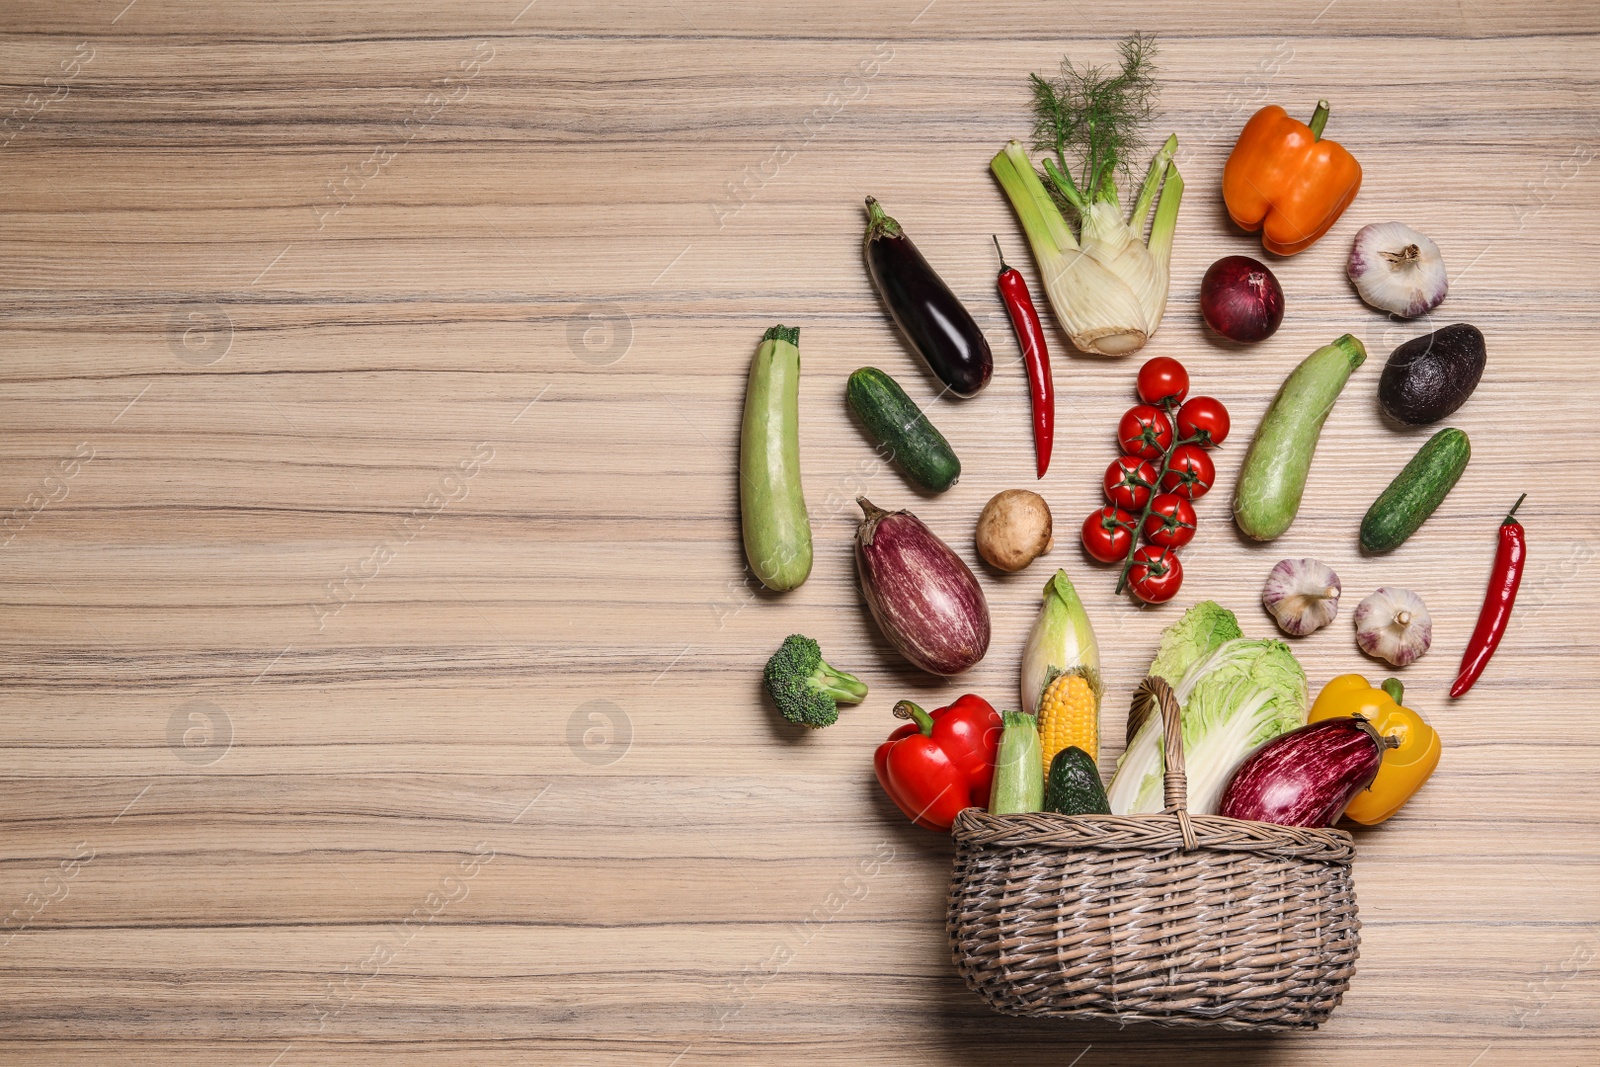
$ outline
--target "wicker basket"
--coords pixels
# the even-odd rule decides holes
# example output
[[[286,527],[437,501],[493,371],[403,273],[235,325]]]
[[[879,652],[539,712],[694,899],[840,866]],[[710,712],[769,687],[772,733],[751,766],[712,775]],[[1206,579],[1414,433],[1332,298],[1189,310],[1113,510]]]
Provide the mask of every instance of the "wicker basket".
[[[949,896],[948,929],[957,968],[970,988],[1003,1014],[1262,1030],[1314,1028],[1326,1019],[1347,989],[1358,953],[1359,925],[1351,873],[1353,842],[1342,830],[1289,827],[1186,813],[1180,715],[1169,687],[1158,678],[1144,683],[1164,717],[1166,813],[1128,816],[991,815],[974,808],[961,813],[953,828],[957,849]]]

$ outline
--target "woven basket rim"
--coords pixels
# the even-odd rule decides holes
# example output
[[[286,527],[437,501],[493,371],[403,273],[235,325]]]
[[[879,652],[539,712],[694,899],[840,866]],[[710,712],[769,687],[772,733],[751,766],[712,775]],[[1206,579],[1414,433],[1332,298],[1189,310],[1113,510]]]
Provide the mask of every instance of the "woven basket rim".
[[[1064,815],[1052,812],[991,814],[975,806],[960,812],[951,831],[957,844],[979,847],[1022,847],[1061,850],[1143,851],[1162,852],[1185,848],[1183,822],[1175,812],[1126,815]],[[1354,840],[1348,832],[1332,828],[1295,827],[1209,815],[1186,814],[1197,849],[1276,855],[1311,861],[1351,864],[1355,855]]]

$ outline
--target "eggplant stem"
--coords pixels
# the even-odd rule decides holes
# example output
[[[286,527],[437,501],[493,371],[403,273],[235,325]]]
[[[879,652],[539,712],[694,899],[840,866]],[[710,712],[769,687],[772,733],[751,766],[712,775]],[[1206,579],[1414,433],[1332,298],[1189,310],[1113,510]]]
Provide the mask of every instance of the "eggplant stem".
[[[858,505],[864,511],[866,520],[875,520],[885,516],[889,513],[875,506],[863,496],[858,496],[856,500]]]
[[[874,197],[868,196],[866,200],[866,206],[869,213],[869,222],[867,234],[868,240],[876,239],[884,236],[899,237],[903,235],[903,231],[897,221],[888,216]]]

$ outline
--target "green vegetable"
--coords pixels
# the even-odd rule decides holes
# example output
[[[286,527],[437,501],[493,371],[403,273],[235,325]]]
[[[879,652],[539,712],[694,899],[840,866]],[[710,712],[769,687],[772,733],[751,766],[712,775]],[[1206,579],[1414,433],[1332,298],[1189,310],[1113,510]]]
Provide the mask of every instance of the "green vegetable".
[[[1178,140],[1170,136],[1154,156],[1127,218],[1116,187],[1154,105],[1153,39],[1137,35],[1122,42],[1120,68],[1079,67],[1064,59],[1057,80],[1034,77],[1034,150],[1051,153],[1044,161],[1048,190],[1020,141],[1010,141],[990,165],[1024,228],[1051,303],[1074,345],[1087,352],[1120,356],[1140,349],[1161,322],[1167,301],[1172,243],[1184,184],[1173,161]],[[1082,162],[1075,181],[1069,154]],[[1075,235],[1067,216],[1079,224]]]
[[[875,442],[888,448],[893,458],[915,484],[940,493],[952,486],[960,475],[961,465],[947,441],[892,377],[877,368],[864,367],[855,371],[848,379],[846,394],[848,403],[861,420]]]
[[[1441,503],[1462,475],[1470,458],[1470,442],[1465,431],[1446,427],[1426,442],[1370,507],[1361,524],[1360,541],[1362,548],[1369,552],[1386,552],[1396,548],[1411,536]]]
[[[1351,374],[1367,358],[1363,344],[1348,333],[1306,358],[1284,381],[1258,427],[1242,465],[1233,500],[1234,517],[1240,530],[1253,539],[1269,542],[1284,533],[1292,523],[1299,508],[1312,459],[1323,424]]]
[[[765,686],[783,717],[790,722],[816,728],[832,725],[838,718],[837,703],[858,704],[867,696],[868,687],[852,675],[832,668],[823,660],[818,642],[804,635],[796,634],[788,637],[768,661],[764,671]]]
[[[1042,750],[1035,717],[1025,712],[1005,711],[1001,713],[1003,728],[997,752],[988,811],[992,814],[1035,812],[1042,809],[1044,788]]]
[[[1162,679],[1175,689],[1189,668],[1226,642],[1242,638],[1243,634],[1234,613],[1213,601],[1202,601],[1189,608],[1178,622],[1167,627],[1161,634],[1156,655],[1148,674]]]
[[[1075,746],[1070,746],[1057,753],[1050,766],[1044,797],[1044,810],[1071,815],[1110,814],[1111,809],[1094,760],[1086,751]]]
[[[1308,711],[1307,682],[1303,671],[1284,642],[1241,638],[1234,614],[1212,602],[1201,602],[1163,635],[1161,650],[1150,672],[1169,681],[1181,711],[1188,789],[1188,811],[1198,814],[1215,814],[1228,779],[1246,756],[1261,744],[1305,724]],[[1163,809],[1163,726],[1160,714],[1145,714],[1119,762],[1107,793],[1114,814],[1155,813]]]
[[[751,366],[744,409],[739,460],[741,514],[744,545],[749,566],[763,585],[778,592],[794,589],[803,583],[810,574],[813,556],[811,532],[801,484],[798,436],[799,329],[779,325],[767,330]]]

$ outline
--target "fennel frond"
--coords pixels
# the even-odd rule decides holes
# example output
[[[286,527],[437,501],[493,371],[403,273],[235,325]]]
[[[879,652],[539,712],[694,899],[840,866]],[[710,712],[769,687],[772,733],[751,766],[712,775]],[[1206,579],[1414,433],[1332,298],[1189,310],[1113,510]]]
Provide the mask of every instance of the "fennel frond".
[[[1138,148],[1141,129],[1154,112],[1154,39],[1137,34],[1121,43],[1119,68],[1079,67],[1064,58],[1059,76],[1052,81],[1031,74],[1035,113],[1034,148],[1045,153],[1042,179],[1019,141],[1012,140],[990,164],[1027,233],[1052,305],[1075,345],[1084,351],[1119,356],[1140,349],[1159,324],[1166,305],[1171,245],[1184,183],[1172,160],[1178,141],[1170,136],[1152,161],[1128,216],[1124,216],[1117,182],[1128,177],[1128,156]]]

